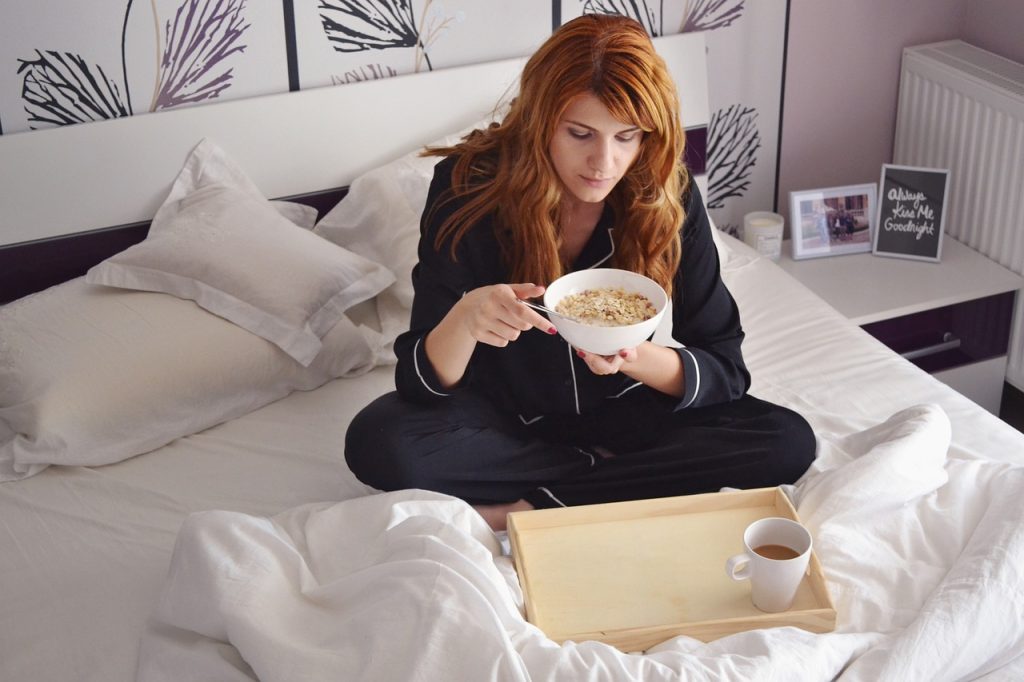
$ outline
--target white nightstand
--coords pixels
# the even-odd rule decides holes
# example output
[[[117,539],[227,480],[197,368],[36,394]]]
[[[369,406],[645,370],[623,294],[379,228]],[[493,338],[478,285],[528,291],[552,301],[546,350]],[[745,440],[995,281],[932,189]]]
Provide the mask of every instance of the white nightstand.
[[[1016,291],[1024,286],[1024,279],[945,234],[939,263],[878,256],[868,253],[793,261],[790,241],[784,242],[780,266],[846,316],[898,352],[993,413],[998,415],[1003,386]]]

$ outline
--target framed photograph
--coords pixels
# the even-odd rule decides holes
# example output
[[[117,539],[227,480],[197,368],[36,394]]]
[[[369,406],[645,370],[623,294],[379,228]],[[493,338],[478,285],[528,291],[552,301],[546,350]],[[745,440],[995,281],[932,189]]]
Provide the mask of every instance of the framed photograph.
[[[869,252],[872,248],[876,216],[876,184],[865,184],[794,192],[790,192],[790,208],[792,255],[794,260]]]
[[[949,176],[949,170],[884,164],[882,168],[876,230],[873,245],[873,254],[879,255],[938,262],[940,258]]]

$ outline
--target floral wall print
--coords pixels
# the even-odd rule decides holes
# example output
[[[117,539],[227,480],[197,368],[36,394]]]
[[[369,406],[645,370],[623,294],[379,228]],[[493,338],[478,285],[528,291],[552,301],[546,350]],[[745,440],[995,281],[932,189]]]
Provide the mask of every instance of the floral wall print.
[[[169,20],[165,23],[164,47],[157,93],[150,107],[150,111],[185,104],[194,104],[217,97],[232,84],[233,70],[227,61],[234,54],[244,51],[246,47],[240,40],[250,25],[244,18],[245,0],[187,0],[176,12],[173,21]]]
[[[708,134],[708,196],[706,202],[708,209],[722,209],[730,198],[745,196],[750,187],[752,174],[757,162],[757,153],[761,146],[761,136],[756,125],[757,112],[752,108],[741,105],[733,105],[712,113]],[[726,225],[721,228],[735,234],[735,225]]]
[[[340,75],[331,74],[331,85],[340,85],[348,83],[392,77],[399,74],[396,70],[391,67],[378,64],[369,64],[346,72]]]
[[[745,213],[755,210],[772,210],[775,199],[775,162],[777,157],[779,110],[781,102],[782,56],[784,48],[786,0],[675,0],[561,0],[562,23],[584,13],[620,14],[638,20],[653,37],[686,32],[703,32],[708,48],[709,92],[711,119],[707,135],[708,206],[718,227],[736,234]]]
[[[216,97],[231,84],[232,69],[222,62],[232,54],[246,49],[239,41],[248,26],[241,16],[246,0],[185,0],[172,19],[165,22],[162,36],[157,35],[158,45],[163,44],[159,78],[147,110],[152,111],[184,104],[195,104]],[[110,77],[101,64],[89,64],[81,55],[56,50],[36,51],[37,59],[21,59],[18,71],[23,80],[22,94],[31,127],[42,125],[64,125],[133,115],[123,46],[133,2],[128,0],[121,32],[122,60],[118,81]]]
[[[708,47],[708,72],[711,125],[708,132],[708,167],[710,214],[718,227],[733,234],[740,232],[744,214],[754,211],[775,209],[779,136],[781,113],[787,1],[783,0],[758,0],[754,2],[734,0],[691,0],[687,6],[690,25],[701,26]]]
[[[449,16],[439,17],[433,11],[433,0],[425,0],[419,29],[414,16],[411,0],[322,0],[319,6],[324,31],[334,50],[341,52],[358,52],[368,50],[380,50],[397,47],[415,48],[415,71],[419,72],[424,63],[429,71],[433,69],[429,55],[429,48],[452,22],[454,18]]]
[[[8,66],[0,69],[0,113],[6,134],[148,113],[177,107],[202,105],[234,98],[289,90],[281,3],[277,0],[122,0],[102,3],[65,3],[57,16],[47,3],[18,2],[4,10],[6,20],[0,28],[0,61]]]
[[[30,124],[33,129],[43,125],[64,125],[126,116],[132,113],[123,95],[124,85],[108,77],[102,66],[89,64],[79,55],[51,50],[44,52],[36,51],[37,58],[33,60],[21,60],[17,72],[23,78],[22,95]]]
[[[23,0],[6,9],[0,33],[0,115],[2,134],[100,120],[183,106],[205,105],[225,99],[358,82],[531,54],[556,27],[584,13],[616,13],[637,19],[653,37],[684,32],[702,32],[708,49],[710,123],[707,132],[708,205],[718,227],[735,232],[748,211],[774,209],[787,0],[425,0],[125,0],[96,3],[70,3],[59,17],[51,17],[45,4]]]
[[[370,0],[322,0],[319,7],[324,30],[334,49],[343,52],[348,52],[395,47],[411,47],[417,45],[419,40],[409,0],[376,1]]]
[[[616,14],[633,18],[643,25],[652,37],[664,35],[662,28],[664,4],[663,0],[649,3],[645,0],[583,0],[582,14]]]
[[[365,0],[308,0],[296,3],[294,28],[300,88],[342,84],[447,68],[460,65],[526,55],[533,51],[552,31],[552,0]]]
[[[643,25],[652,37],[677,33],[712,30],[727,27],[741,16],[745,0],[686,0],[682,8],[682,18],[673,24],[679,28],[672,30],[665,22],[665,0],[650,1],[646,0],[582,0],[582,13],[618,14],[631,17]],[[670,2],[670,12],[678,6],[679,2]]]
[[[740,17],[743,11],[744,0],[687,0],[684,12],[684,19],[680,32],[703,31],[727,27]]]

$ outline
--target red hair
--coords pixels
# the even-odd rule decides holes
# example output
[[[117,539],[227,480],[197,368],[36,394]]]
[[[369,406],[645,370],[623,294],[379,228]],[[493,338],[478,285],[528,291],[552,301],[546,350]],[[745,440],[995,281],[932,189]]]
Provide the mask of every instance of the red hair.
[[[681,257],[680,229],[685,215],[680,196],[689,179],[682,161],[684,139],[674,82],[642,26],[632,19],[615,15],[584,15],[560,27],[526,63],[520,81],[520,91],[502,122],[474,132],[454,147],[428,149],[425,154],[456,157],[450,198],[465,197],[463,205],[442,224],[435,247],[440,249],[447,240],[453,253],[464,234],[487,215],[493,213],[513,281],[547,285],[569,269],[559,256],[562,185],[549,156],[548,147],[558,124],[572,99],[588,92],[596,96],[615,118],[645,131],[636,160],[607,198],[616,218],[614,266],[648,275],[669,291]]]

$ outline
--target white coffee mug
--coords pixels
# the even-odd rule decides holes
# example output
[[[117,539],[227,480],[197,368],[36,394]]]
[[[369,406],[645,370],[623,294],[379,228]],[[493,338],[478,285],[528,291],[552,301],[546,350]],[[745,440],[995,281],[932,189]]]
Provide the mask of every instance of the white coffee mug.
[[[773,613],[787,610],[792,604],[801,581],[807,570],[812,548],[811,535],[805,527],[793,520],[779,517],[767,517],[754,522],[746,528],[743,537],[745,551],[728,559],[726,566],[726,573],[735,580],[750,580],[753,605],[763,611]]]

